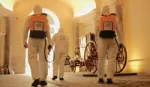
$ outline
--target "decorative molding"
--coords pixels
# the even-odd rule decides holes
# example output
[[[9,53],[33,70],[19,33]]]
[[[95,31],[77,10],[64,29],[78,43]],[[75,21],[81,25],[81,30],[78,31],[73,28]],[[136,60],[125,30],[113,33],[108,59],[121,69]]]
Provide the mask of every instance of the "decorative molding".
[[[13,12],[10,11],[3,7],[1,3],[0,4],[0,9],[1,13],[0,11],[0,16],[9,16],[13,15]]]
[[[85,15],[78,17],[73,18],[79,21],[77,22],[79,23],[85,23],[91,21],[95,21],[96,13],[96,9],[93,10],[89,13]]]
[[[128,62],[132,62],[141,61],[145,61],[150,59],[146,58],[143,58],[145,59],[136,59],[128,60]]]

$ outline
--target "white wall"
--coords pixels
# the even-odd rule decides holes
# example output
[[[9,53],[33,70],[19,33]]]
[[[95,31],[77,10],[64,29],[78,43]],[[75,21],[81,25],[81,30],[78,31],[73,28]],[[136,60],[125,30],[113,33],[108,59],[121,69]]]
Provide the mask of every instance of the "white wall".
[[[123,18],[125,34],[125,38],[126,44],[128,55],[128,61],[127,66],[125,71],[130,72],[147,73],[149,73],[150,75],[150,67],[147,66],[150,66],[149,60],[150,62],[150,38],[149,40],[150,34],[150,4],[149,6],[150,0],[123,0]]]

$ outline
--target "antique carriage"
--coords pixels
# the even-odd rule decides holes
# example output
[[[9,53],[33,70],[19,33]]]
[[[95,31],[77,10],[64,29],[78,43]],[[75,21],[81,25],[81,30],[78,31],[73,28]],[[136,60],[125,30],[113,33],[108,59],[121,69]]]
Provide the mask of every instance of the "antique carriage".
[[[80,55],[83,59],[84,57],[84,64],[79,61],[79,60],[74,61],[74,67],[72,67],[72,70],[75,71],[77,65],[78,66],[82,66],[79,64],[81,64],[86,66],[86,70],[90,72],[95,73],[97,70],[98,57],[97,46],[96,42],[95,35],[94,33],[89,33],[84,36],[80,38]],[[116,42],[118,46],[118,51],[116,59],[116,73],[120,73],[125,68],[127,61],[127,52],[125,47],[122,43],[122,46],[124,47],[120,48],[117,40],[116,38]]]

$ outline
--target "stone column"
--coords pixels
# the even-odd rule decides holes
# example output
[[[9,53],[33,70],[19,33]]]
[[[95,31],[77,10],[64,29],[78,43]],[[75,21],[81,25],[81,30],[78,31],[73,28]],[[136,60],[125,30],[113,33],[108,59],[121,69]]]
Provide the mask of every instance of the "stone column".
[[[74,36],[73,34],[74,38],[74,43],[75,43],[74,47],[78,47],[79,45],[79,27],[78,20],[77,19],[73,19],[73,32]]]
[[[103,0],[95,0],[96,4],[96,11],[95,24],[95,38],[97,42],[98,40],[99,34],[99,30],[100,18],[102,5]]]
[[[126,42],[124,40],[124,34],[123,23],[123,17],[122,4],[122,0],[116,0],[116,9],[115,7],[117,16],[118,20],[118,24],[119,22],[118,27],[120,30],[121,34],[123,34],[122,36],[122,40],[123,42],[122,43]]]
[[[7,43],[5,46],[5,65],[7,65],[9,70],[10,74],[14,74],[14,72],[12,68],[11,59],[11,41],[10,43],[11,30],[13,26],[12,25],[12,17],[5,17],[6,23],[7,24],[6,28],[6,32],[5,43]]]
[[[0,40],[0,67],[3,67],[5,63],[4,60],[5,62],[5,57],[4,59],[5,54],[4,56],[5,50],[5,42],[6,30],[5,31],[6,27],[6,21],[4,17],[5,16],[0,16],[0,33],[1,31]]]

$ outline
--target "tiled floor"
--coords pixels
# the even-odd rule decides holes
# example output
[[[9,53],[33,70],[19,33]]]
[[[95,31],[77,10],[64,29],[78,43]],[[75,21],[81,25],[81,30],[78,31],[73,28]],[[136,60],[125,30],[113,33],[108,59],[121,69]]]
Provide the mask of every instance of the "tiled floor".
[[[116,83],[110,85],[106,84],[98,84],[97,81],[98,78],[96,77],[83,77],[83,72],[81,73],[74,73],[70,72],[68,73],[69,72],[65,73],[65,78],[64,76],[65,80],[63,81],[58,81],[60,80],[53,81],[51,80],[52,76],[48,76],[48,81],[47,79],[48,85],[45,87],[150,87],[150,76],[148,75],[144,75],[128,76],[117,76],[114,78],[114,82]],[[31,87],[31,85],[32,81],[31,76],[27,75],[0,75],[0,87]],[[38,87],[40,87],[39,85]]]

